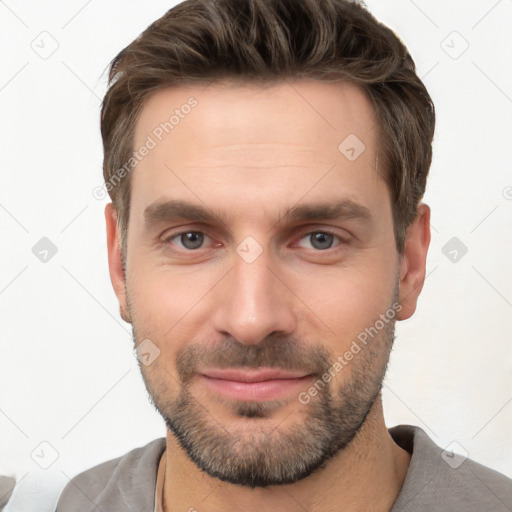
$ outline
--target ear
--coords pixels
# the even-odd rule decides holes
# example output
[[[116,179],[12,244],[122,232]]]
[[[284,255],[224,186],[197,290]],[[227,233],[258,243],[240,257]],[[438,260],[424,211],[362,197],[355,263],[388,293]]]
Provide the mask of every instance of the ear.
[[[425,278],[426,268],[426,259],[431,237],[430,228],[430,209],[428,205],[421,203],[418,208],[417,214],[413,222],[407,229],[404,252],[401,256],[400,266],[399,301],[403,308],[397,314],[397,320],[404,320],[411,317],[414,313],[416,308],[417,300],[422,290]]]
[[[107,237],[108,257],[109,269],[111,281],[120,306],[120,313],[123,320],[131,324],[131,320],[127,305],[127,298],[125,280],[125,274],[122,262],[119,230],[117,220],[117,212],[112,203],[106,204],[105,214]]]

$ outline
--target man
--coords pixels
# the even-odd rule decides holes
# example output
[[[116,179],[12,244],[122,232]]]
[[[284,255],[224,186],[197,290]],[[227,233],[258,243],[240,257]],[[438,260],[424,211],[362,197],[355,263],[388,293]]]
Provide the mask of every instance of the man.
[[[394,322],[412,317],[423,285],[429,240],[430,207],[422,203],[432,152],[434,106],[403,43],[358,3],[342,0],[186,0],[159,19],[114,59],[101,117],[105,183],[113,202],[105,210],[110,272],[123,319],[131,324],[146,388],[167,426],[167,436],[75,477],[62,493],[57,512],[130,510],[137,511],[345,511],[512,510],[512,480],[467,459],[455,470],[442,459],[441,451],[420,428],[404,425],[386,429],[380,392],[394,338]]]

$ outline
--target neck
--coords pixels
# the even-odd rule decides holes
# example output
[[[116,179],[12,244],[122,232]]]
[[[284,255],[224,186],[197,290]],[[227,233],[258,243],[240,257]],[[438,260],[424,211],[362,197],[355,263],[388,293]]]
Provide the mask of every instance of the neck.
[[[222,512],[236,508],[249,512],[268,510],[275,512],[333,512],[337,511],[350,512],[369,510],[377,512],[389,512],[399,493],[407,472],[410,460],[410,454],[395,444],[384,423],[381,399],[379,395],[357,437],[344,450],[340,451],[321,468],[308,477],[292,484],[252,489],[230,484],[211,477],[197,467],[180,447],[172,432],[167,431],[166,472],[164,487],[164,512],[172,512],[176,510],[207,510],[211,512]]]

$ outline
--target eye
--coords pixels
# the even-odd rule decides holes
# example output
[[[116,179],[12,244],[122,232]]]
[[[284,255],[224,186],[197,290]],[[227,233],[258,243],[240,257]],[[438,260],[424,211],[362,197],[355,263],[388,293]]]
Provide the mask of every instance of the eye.
[[[171,242],[175,241],[181,248],[189,250],[195,250],[201,248],[204,242],[206,237],[203,233],[194,231],[190,231],[188,232],[184,232],[171,237],[166,241]]]
[[[336,245],[337,246],[341,241],[339,237],[332,233],[321,231],[310,233],[302,238],[298,245],[308,249],[312,248],[316,250],[324,250],[329,249]],[[307,241],[305,246],[303,241]],[[336,240],[339,242],[335,244]]]

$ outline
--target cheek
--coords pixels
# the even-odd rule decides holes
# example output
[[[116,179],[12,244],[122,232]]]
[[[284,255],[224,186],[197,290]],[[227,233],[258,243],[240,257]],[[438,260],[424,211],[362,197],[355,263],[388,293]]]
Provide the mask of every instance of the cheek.
[[[216,272],[205,273],[194,271],[186,267],[174,268],[156,265],[152,266],[134,263],[132,269],[138,269],[128,273],[127,285],[132,317],[138,338],[143,335],[149,338],[153,337],[168,345],[170,343],[177,349],[182,340],[191,340],[194,336],[194,330],[209,320],[208,306],[210,302],[209,291],[214,287],[216,280]]]
[[[304,273],[289,276],[289,285],[305,306],[308,319],[302,326],[310,337],[316,338],[322,333],[323,340],[332,339],[332,344],[348,343],[366,328],[374,324],[381,314],[385,314],[392,304],[395,285],[396,268],[383,258],[372,259],[372,263],[358,265],[354,264],[328,269],[324,267],[310,268],[305,278]],[[308,327],[313,329],[308,333]]]

